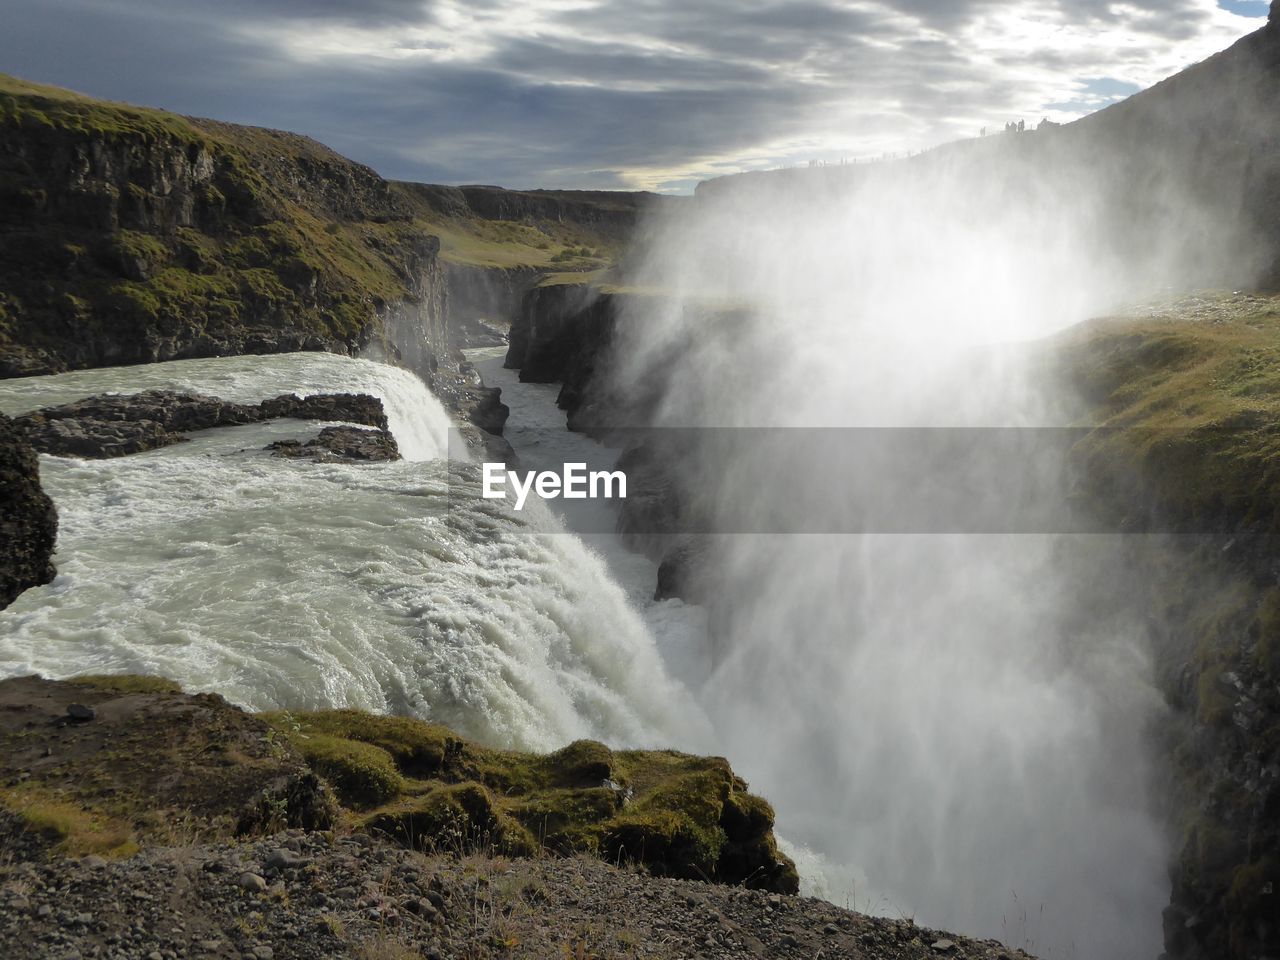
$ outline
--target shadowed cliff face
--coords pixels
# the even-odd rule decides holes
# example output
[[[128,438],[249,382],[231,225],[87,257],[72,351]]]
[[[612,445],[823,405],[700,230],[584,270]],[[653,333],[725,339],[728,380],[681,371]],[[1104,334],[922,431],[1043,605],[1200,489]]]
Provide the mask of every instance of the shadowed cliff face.
[[[57,530],[57,516],[52,501],[41,489],[37,457],[11,419],[0,413],[0,608],[7,606],[22,590],[50,582],[56,573],[51,561]]]
[[[436,261],[439,243],[414,226],[410,204],[377,175],[305,138],[96,101],[6,78],[0,84],[0,299],[0,374],[15,375],[189,357],[311,349],[352,353],[389,327],[388,314],[409,308],[417,315],[400,349],[445,354],[443,286]]]

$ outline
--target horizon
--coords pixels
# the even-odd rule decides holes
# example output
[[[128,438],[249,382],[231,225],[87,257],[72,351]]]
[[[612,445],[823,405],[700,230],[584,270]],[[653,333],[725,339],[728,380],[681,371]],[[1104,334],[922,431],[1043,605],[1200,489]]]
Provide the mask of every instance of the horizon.
[[[907,154],[1000,130],[1006,121],[1067,123],[1107,107],[1217,52],[1265,23],[1268,4],[1259,0],[1165,0],[1140,6],[1073,0],[1051,4],[933,3],[928,0],[824,0],[735,4],[714,0],[690,9],[662,0],[624,6],[611,0],[537,0],[510,12],[497,0],[463,5],[455,0],[370,0],[354,12],[339,4],[235,0],[209,12],[191,1],[117,0],[107,7],[89,0],[2,0],[7,29],[0,39],[0,71],[100,98],[307,135],[390,179],[451,185],[502,185],[511,189],[648,191],[688,195],[698,182],[729,174]]]

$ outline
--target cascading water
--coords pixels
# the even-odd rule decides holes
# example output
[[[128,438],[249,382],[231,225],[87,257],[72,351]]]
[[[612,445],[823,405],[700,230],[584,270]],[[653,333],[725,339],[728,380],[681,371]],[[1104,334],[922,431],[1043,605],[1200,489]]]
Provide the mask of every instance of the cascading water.
[[[705,721],[682,686],[669,680],[644,624],[596,556],[536,503],[517,516],[504,506],[475,496],[475,467],[441,459],[449,418],[421,382],[401,369],[326,354],[187,361],[8,381],[0,385],[0,408],[11,414],[110,390],[186,389],[248,403],[284,392],[360,392],[380,396],[407,460],[390,464],[331,465],[277,460],[262,449],[268,441],[322,427],[287,421],[205,431],[186,444],[114,460],[96,461],[41,457],[42,480],[61,513],[55,582],[20,596],[0,622],[0,675],[138,672],[169,675],[191,690],[212,690],[252,709],[354,707],[427,716],[489,743],[550,750],[582,736],[624,745],[703,746],[707,740]]]
[[[868,477],[885,489],[912,488],[930,508],[929,485],[991,511],[1022,499],[1030,475],[1060,476],[1061,463],[953,462],[829,455],[851,428],[980,427],[1030,429],[1069,422],[1068,404],[1010,341],[1035,339],[1142,285],[1096,251],[1098,204],[1067,178],[1036,180],[990,165],[951,166],[944,159],[874,172],[841,187],[784,176],[701,196],[692,206],[651,224],[644,259],[625,282],[640,294],[625,299],[610,388],[614,396],[650,395],[662,383],[656,427],[808,428],[809,456],[759,456],[760,430],[720,431],[715,456],[667,464],[722,530],[710,583],[717,664],[701,695],[728,756],[777,808],[779,831],[793,840],[810,890],[865,910],[911,914],[923,923],[995,937],[1047,956],[1134,958],[1160,953],[1160,914],[1168,896],[1166,840],[1149,795],[1153,772],[1145,738],[1160,713],[1139,613],[1126,607],[1116,539],[1029,529],[989,535],[856,533]],[[733,519],[761,517],[799,531],[832,530],[828,535],[763,535],[732,527]],[[1006,186],[1031,185],[1011,202]]]

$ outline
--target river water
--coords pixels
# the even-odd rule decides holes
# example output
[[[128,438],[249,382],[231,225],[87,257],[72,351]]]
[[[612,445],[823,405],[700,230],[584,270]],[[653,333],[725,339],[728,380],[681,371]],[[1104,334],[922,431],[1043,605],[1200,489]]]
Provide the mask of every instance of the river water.
[[[191,691],[215,691],[251,709],[345,707],[408,713],[449,724],[467,736],[511,748],[553,749],[582,736],[620,745],[706,748],[710,729],[686,683],[672,679],[655,642],[652,624],[667,615],[617,581],[600,549],[566,532],[561,521],[536,502],[517,515],[502,503],[478,499],[477,466],[446,459],[448,415],[420,381],[393,366],[323,354],[182,361],[0,382],[0,410],[12,414],[97,393],[162,388],[194,390],[248,403],[286,392],[362,392],[381,397],[406,460],[387,464],[319,464],[276,459],[262,449],[272,439],[313,436],[324,424],[284,421],[204,431],[189,443],[105,462],[41,457],[42,480],[60,512],[56,581],[25,593],[0,616],[0,674],[62,677],[87,672],[139,672],[169,675]]]

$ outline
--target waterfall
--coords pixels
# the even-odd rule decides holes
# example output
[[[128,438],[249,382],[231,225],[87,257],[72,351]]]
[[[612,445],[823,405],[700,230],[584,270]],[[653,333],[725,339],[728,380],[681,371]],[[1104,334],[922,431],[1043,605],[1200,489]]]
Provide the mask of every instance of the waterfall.
[[[756,428],[717,431],[714,456],[691,455],[667,466],[720,530],[709,589],[716,665],[701,694],[728,757],[777,808],[779,831],[794,843],[810,890],[860,909],[913,916],[921,923],[1000,939],[1043,955],[1126,959],[1160,953],[1160,912],[1168,897],[1166,840],[1149,792],[1154,774],[1145,735],[1161,715],[1139,611],[1128,608],[1116,539],[1028,530],[978,536],[946,527],[907,534],[855,532],[869,512],[862,490],[914,490],[923,514],[935,506],[929,489],[989,511],[1022,502],[1032,477],[1061,476],[1061,463],[955,458],[884,458],[842,445],[860,428],[994,428],[1026,431],[1071,422],[1071,399],[1057,392],[1029,341],[1082,318],[1131,288],[1121,265],[1096,255],[1096,201],[1086,182],[1073,189],[986,166],[953,166],[903,165],[827,188],[798,177],[727,186],[649,224],[642,259],[626,282],[642,294],[624,300],[610,386],[613,396],[652,396],[657,383],[656,427]],[[767,516],[772,535],[731,524]],[[1013,204],[1003,193],[1013,182],[1026,189]]]
[[[323,425],[286,421],[207,430],[184,444],[106,462],[41,457],[42,481],[59,509],[58,577],[51,585],[24,593],[0,618],[0,675],[135,672],[169,675],[191,691],[214,691],[252,709],[349,707],[418,714],[495,745],[550,750],[582,736],[622,745],[698,747],[707,741],[705,721],[682,685],[668,677],[644,624],[595,554],[536,503],[519,515],[478,497],[476,467],[442,458],[448,414],[412,374],[386,365],[322,354],[183,361],[0,382],[0,409],[16,412],[96,393],[161,388],[195,390],[246,403],[284,392],[360,392],[381,396],[406,461],[363,465],[319,464],[276,459],[262,449],[272,439],[315,432]]]

